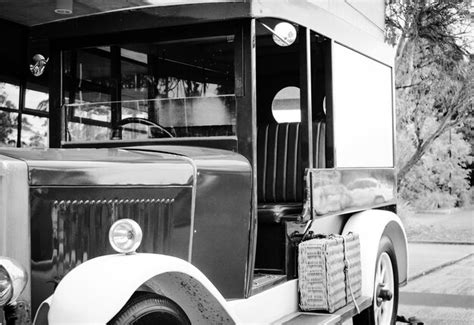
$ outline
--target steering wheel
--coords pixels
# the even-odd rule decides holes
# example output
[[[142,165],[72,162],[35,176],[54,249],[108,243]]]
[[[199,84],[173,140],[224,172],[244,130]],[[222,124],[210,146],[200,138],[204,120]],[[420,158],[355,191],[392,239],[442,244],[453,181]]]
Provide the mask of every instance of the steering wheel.
[[[122,129],[125,125],[134,123],[136,124],[140,124],[152,127],[158,128],[161,135],[166,135],[164,136],[172,138],[175,136],[172,134],[162,126],[150,120],[144,118],[138,117],[129,117],[123,119],[118,122],[117,126],[114,130],[113,134],[112,139],[114,139],[118,138],[117,134],[119,134],[118,130]]]

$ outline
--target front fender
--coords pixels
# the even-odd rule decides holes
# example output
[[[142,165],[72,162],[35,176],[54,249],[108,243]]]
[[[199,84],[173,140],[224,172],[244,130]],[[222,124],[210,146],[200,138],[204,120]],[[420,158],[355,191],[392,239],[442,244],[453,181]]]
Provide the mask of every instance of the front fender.
[[[343,233],[353,232],[359,234],[361,251],[362,285],[362,295],[372,297],[374,288],[375,267],[378,251],[379,243],[382,236],[387,236],[393,243],[397,260],[400,285],[406,283],[408,272],[408,248],[406,236],[404,228],[398,216],[392,212],[381,210],[369,210],[363,212],[357,213],[350,217],[343,230]]]
[[[168,297],[177,303],[186,313],[193,324],[223,323],[221,324],[235,323],[235,318],[227,308],[225,299],[214,286],[199,270],[189,263],[183,260],[169,256],[154,254],[134,254],[132,255],[108,255],[92,259],[75,268],[62,279],[52,297],[48,316],[49,324],[55,324],[74,323],[79,324],[104,324],[114,317],[137,289],[149,291]]]

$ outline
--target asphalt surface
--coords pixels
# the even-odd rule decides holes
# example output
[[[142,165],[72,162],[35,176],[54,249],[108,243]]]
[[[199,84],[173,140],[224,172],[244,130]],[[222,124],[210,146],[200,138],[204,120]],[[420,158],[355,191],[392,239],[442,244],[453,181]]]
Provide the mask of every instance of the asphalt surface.
[[[437,244],[427,243],[409,243],[409,280],[413,280],[427,273],[435,271],[435,269],[452,264],[462,259],[471,254],[474,254],[474,245],[459,245],[436,243]]]
[[[404,220],[409,242],[409,277],[408,284],[400,290],[398,314],[407,317],[415,317],[427,325],[474,325],[474,207],[468,209],[460,209],[432,211],[414,214]],[[350,320],[343,325],[353,324]],[[407,324],[398,321],[397,325]]]
[[[409,243],[410,252],[409,277],[408,285],[400,289],[399,314],[408,317],[415,316],[426,324],[432,325],[445,324],[459,325],[474,324],[474,245],[433,244],[419,243]]]

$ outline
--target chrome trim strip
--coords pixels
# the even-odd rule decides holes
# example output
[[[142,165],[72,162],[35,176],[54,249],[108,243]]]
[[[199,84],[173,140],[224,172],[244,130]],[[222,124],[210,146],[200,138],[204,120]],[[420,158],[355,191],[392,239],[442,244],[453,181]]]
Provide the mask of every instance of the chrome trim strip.
[[[249,251],[246,268],[244,294],[246,298],[250,296],[253,284],[253,280],[255,263],[257,240],[257,207],[258,203],[257,194],[257,187],[258,181],[256,172],[252,172],[252,193],[251,222],[249,232]],[[251,74],[245,78],[250,78],[250,80],[245,79],[251,83],[245,86],[247,91],[249,91],[246,96],[250,97],[251,105],[251,117],[252,139],[257,139],[257,124],[256,126],[257,117],[256,108],[257,110],[256,79],[256,19],[251,19],[250,24],[249,35],[243,37],[250,37],[249,41],[250,43],[249,54],[245,49],[247,45],[244,45],[244,57],[250,54],[250,65],[244,69]],[[252,158],[251,165],[252,171],[257,171],[257,166],[256,158],[257,156],[257,146],[255,140],[252,143]]]
[[[189,245],[188,262],[192,264],[192,256],[193,240],[194,230],[195,208],[196,204],[197,188],[197,177],[198,175],[197,166],[193,159],[190,158],[185,156],[178,156],[180,157],[187,161],[192,165],[193,169],[193,180],[192,189],[191,208],[190,231],[190,240]]]

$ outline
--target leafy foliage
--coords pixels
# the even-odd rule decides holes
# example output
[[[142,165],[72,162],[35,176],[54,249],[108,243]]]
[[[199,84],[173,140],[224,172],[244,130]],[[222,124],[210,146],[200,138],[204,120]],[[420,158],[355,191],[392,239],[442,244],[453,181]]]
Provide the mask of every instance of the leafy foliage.
[[[453,207],[459,204],[464,195],[468,194],[469,188],[469,184],[467,178],[469,174],[469,170],[465,168],[467,163],[472,161],[469,156],[470,152],[470,145],[465,141],[460,133],[455,130],[451,130],[451,132],[446,132],[435,140],[417,164],[407,173],[403,182],[400,188],[400,195],[418,208],[425,209],[444,208]],[[415,149],[409,135],[412,130],[408,129],[401,132],[399,142],[402,152],[402,156],[410,155]],[[430,118],[425,121],[426,128],[426,132],[429,132],[437,127],[437,120]]]

